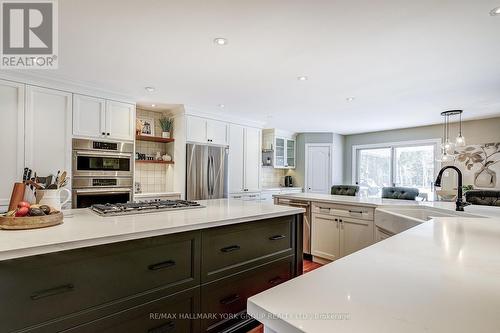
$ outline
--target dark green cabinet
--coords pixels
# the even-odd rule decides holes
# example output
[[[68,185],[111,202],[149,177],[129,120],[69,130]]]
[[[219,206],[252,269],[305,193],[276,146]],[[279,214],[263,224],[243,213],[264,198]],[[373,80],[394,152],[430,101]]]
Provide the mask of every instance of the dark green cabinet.
[[[302,270],[302,214],[239,224],[110,244],[4,261],[0,261],[0,332],[108,332],[147,332],[151,333],[170,332],[217,332],[251,321],[245,314],[247,298],[300,274]],[[159,313],[158,318],[149,316]]]

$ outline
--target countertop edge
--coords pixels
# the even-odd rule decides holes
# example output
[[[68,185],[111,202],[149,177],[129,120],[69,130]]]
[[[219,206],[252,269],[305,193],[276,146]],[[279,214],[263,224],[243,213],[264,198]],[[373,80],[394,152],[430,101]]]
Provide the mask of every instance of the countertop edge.
[[[215,227],[237,224],[284,216],[297,215],[306,211],[302,208],[291,208],[290,210],[277,212],[263,213],[252,216],[246,216],[239,218],[232,218],[212,221],[183,226],[162,228],[147,231],[131,232],[117,235],[105,236],[82,240],[71,241],[55,244],[51,244],[8,250],[0,252],[0,261],[15,259],[32,256],[89,247],[134,240],[151,237],[154,237],[184,232],[199,230]]]

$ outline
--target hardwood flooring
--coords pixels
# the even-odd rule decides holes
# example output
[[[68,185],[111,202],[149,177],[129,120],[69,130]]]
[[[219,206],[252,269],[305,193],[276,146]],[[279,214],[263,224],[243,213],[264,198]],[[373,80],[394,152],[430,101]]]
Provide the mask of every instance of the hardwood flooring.
[[[314,261],[304,260],[303,265],[303,273],[305,274],[322,266],[321,264],[313,262]],[[263,327],[264,326],[260,325],[255,328],[247,332],[248,333],[263,333],[264,331]]]

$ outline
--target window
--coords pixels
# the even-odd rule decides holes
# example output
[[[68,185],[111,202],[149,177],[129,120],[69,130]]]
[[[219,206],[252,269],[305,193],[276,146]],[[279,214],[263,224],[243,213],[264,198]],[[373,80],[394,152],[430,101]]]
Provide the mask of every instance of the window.
[[[426,193],[430,200],[432,196],[431,187],[438,169],[438,165],[436,159],[440,143],[440,139],[419,141],[381,144],[358,146],[353,146],[353,181],[360,186],[360,195],[371,197],[381,197],[382,187],[393,186],[400,186],[418,188],[421,193]]]

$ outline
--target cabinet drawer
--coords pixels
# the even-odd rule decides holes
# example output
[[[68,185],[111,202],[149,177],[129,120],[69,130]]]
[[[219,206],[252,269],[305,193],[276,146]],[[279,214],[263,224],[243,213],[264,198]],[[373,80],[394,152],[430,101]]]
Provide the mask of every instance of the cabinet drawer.
[[[237,314],[244,316],[246,313],[246,304],[248,298],[265,290],[273,287],[292,278],[294,270],[293,263],[294,256],[289,257],[275,261],[235,275],[228,278],[222,279],[202,286],[202,290],[201,294],[202,302],[201,309],[202,313],[215,314],[215,318],[203,319],[201,323],[202,328],[201,332],[218,332],[232,325],[241,319],[229,316]]]
[[[199,286],[197,288],[174,295],[149,302],[83,325],[72,328],[62,332],[75,333],[119,333],[128,332],[132,333],[136,332],[147,333],[195,333],[199,332],[199,320],[192,320],[189,318],[196,318],[197,313],[199,313]]]
[[[209,281],[249,268],[254,265],[279,257],[293,254],[294,241],[295,235],[293,230],[294,222],[294,217],[288,216],[268,220],[210,229],[202,231],[202,281]]]
[[[140,298],[147,298],[147,294],[162,291],[174,292],[193,287],[199,283],[199,260],[200,232],[193,232],[145,239],[55,253],[1,262],[0,267],[1,286],[0,293],[5,301],[0,302],[0,311],[6,320],[0,321],[0,331],[4,332],[28,326],[71,314],[126,297],[141,293]],[[105,306],[99,309],[99,315],[106,313]],[[114,312],[118,311],[116,303],[112,302]]]
[[[333,215],[341,217],[348,217],[360,219],[373,220],[374,218],[374,208],[370,207],[356,206],[335,204],[319,203],[313,203],[312,213],[317,213],[329,215]]]

